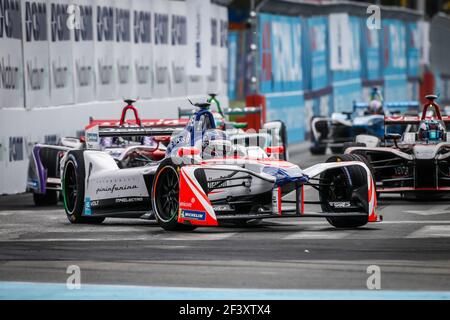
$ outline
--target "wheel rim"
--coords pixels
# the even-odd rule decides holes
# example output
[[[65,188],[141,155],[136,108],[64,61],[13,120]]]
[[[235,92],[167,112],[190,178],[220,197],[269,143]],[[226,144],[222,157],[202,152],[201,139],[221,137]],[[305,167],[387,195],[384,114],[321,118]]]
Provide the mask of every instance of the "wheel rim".
[[[161,170],[156,178],[156,185],[154,191],[154,195],[156,210],[159,219],[165,222],[170,221],[176,217],[178,213],[179,201],[179,182],[178,175],[176,171],[173,167],[167,166]]]
[[[328,180],[330,183],[328,190],[328,199],[332,201],[341,201],[346,200],[347,202],[350,198],[348,192],[349,188],[347,187],[351,184],[348,179],[349,176],[347,172],[347,167],[339,170],[334,171],[329,175]]]
[[[64,185],[64,197],[66,209],[69,213],[73,212],[75,208],[78,196],[77,178],[75,168],[72,162],[69,162],[67,165],[65,174]]]

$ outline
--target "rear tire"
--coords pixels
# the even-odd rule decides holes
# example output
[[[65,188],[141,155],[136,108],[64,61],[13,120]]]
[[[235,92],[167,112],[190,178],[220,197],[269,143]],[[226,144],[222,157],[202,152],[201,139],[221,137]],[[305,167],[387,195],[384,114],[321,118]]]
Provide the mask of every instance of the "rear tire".
[[[179,165],[175,165],[170,158],[164,160],[159,166],[156,172],[152,188],[152,206],[158,223],[164,230],[171,231],[190,231],[195,230],[196,226],[182,224],[178,223],[179,201]]]
[[[58,201],[58,194],[56,190],[47,190],[45,194],[33,193],[33,200],[35,205],[38,206],[50,206],[57,205]]]
[[[62,184],[65,211],[68,219],[73,224],[78,224],[82,223],[93,224],[101,224],[105,219],[104,217],[89,217],[83,216],[84,207],[85,185],[84,186],[85,178],[85,173],[83,151],[81,150],[74,151],[70,151],[65,162],[63,171]]]
[[[337,212],[335,208],[330,205],[329,202],[349,201],[352,200],[354,189],[363,185],[366,181],[366,172],[363,168],[352,166],[354,167],[341,168],[326,171],[321,174],[320,178],[327,181],[326,186],[321,186],[319,195],[323,212]],[[366,225],[368,222],[368,215],[361,217],[337,217],[327,218],[327,221],[333,226],[337,228],[357,228]],[[334,156],[328,159],[327,163],[333,162],[352,161],[361,161],[360,159],[352,155],[340,155],[338,156]],[[364,203],[360,203],[362,208],[368,208],[367,199]],[[363,202],[363,200],[358,198],[358,201]]]

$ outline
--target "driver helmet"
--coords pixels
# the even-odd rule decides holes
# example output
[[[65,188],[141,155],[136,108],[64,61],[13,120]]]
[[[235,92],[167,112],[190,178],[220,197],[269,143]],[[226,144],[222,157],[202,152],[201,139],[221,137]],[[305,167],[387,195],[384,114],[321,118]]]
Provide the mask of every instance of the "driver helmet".
[[[226,132],[216,129],[212,129],[214,130],[209,130],[205,132],[203,136],[201,149],[202,151],[202,155],[204,159],[218,158],[222,158],[227,156],[232,150],[232,144]]]
[[[369,110],[368,110],[370,114],[382,114],[384,113],[383,108],[382,102],[381,102],[378,100],[371,100],[369,104]]]
[[[444,126],[440,121],[436,120],[423,120],[419,127],[418,137],[419,135],[419,140],[423,141],[427,141],[432,142],[444,140],[446,131]]]

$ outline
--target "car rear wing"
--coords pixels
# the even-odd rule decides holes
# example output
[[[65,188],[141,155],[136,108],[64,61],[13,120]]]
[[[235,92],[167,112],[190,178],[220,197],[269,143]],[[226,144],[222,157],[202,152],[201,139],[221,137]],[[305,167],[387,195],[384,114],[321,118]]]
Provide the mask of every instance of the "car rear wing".
[[[390,117],[385,117],[385,125],[416,125],[420,124],[421,120],[421,116],[388,116]],[[447,124],[450,124],[450,116],[442,116],[442,121]],[[434,117],[427,117],[425,118],[430,120],[435,119]]]
[[[133,106],[134,100],[124,100],[128,104],[123,108],[120,120],[95,120],[91,119],[89,124],[85,129],[85,135],[86,147],[89,149],[100,149],[101,137],[132,137],[155,136],[159,136],[170,137],[177,131],[184,129],[189,122],[189,119],[142,119],[139,117],[137,109]],[[134,115],[134,120],[126,119],[127,111],[132,111]]]
[[[121,124],[121,122],[116,120],[97,120],[93,121],[85,128],[85,135],[86,145],[88,149],[100,149],[100,140],[104,137],[128,137],[151,136],[161,136],[170,137],[175,133],[185,128],[189,121],[189,119],[144,119],[140,121],[140,126],[136,120],[128,120]]]
[[[391,102],[383,103],[383,108],[387,109],[389,112],[394,113],[401,113],[407,111],[414,111],[412,110],[419,112],[420,105],[419,102],[411,101],[405,101],[403,102]],[[361,103],[354,103],[354,111],[355,113],[358,109],[362,109],[367,110],[369,107],[369,103],[363,102]]]

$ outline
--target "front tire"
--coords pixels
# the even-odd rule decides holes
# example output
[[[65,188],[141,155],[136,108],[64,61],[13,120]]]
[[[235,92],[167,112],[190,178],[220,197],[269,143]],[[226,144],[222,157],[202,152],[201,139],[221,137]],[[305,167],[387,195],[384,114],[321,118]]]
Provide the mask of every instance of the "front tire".
[[[328,170],[322,173],[320,177],[323,184],[320,188],[319,197],[320,195],[321,206],[323,211],[332,213],[337,212],[336,208],[331,206],[329,202],[342,202],[355,201],[353,192],[354,193],[355,188],[363,187],[366,182],[366,172],[363,168],[353,166],[351,167],[339,168],[332,170]],[[357,228],[366,225],[368,222],[368,214],[367,216],[357,217],[331,217],[326,220],[333,226],[337,228]],[[360,161],[360,159],[351,155],[332,156],[327,162]],[[356,200],[364,211],[367,208],[368,204],[366,199],[357,198]]]
[[[178,223],[179,201],[179,170],[180,166],[174,164],[171,159],[165,159],[159,166],[156,172],[152,188],[152,204],[158,224],[165,230],[170,231],[190,231],[195,229],[195,226],[182,224]]]
[[[77,151],[72,151],[67,155],[67,159],[64,166],[62,184],[62,189],[66,214],[69,221],[73,224],[85,223],[94,224],[98,224],[103,222],[105,218],[103,217],[89,217],[83,216],[84,207],[85,185],[84,186],[85,178],[85,173],[83,151],[81,150],[75,150]]]

